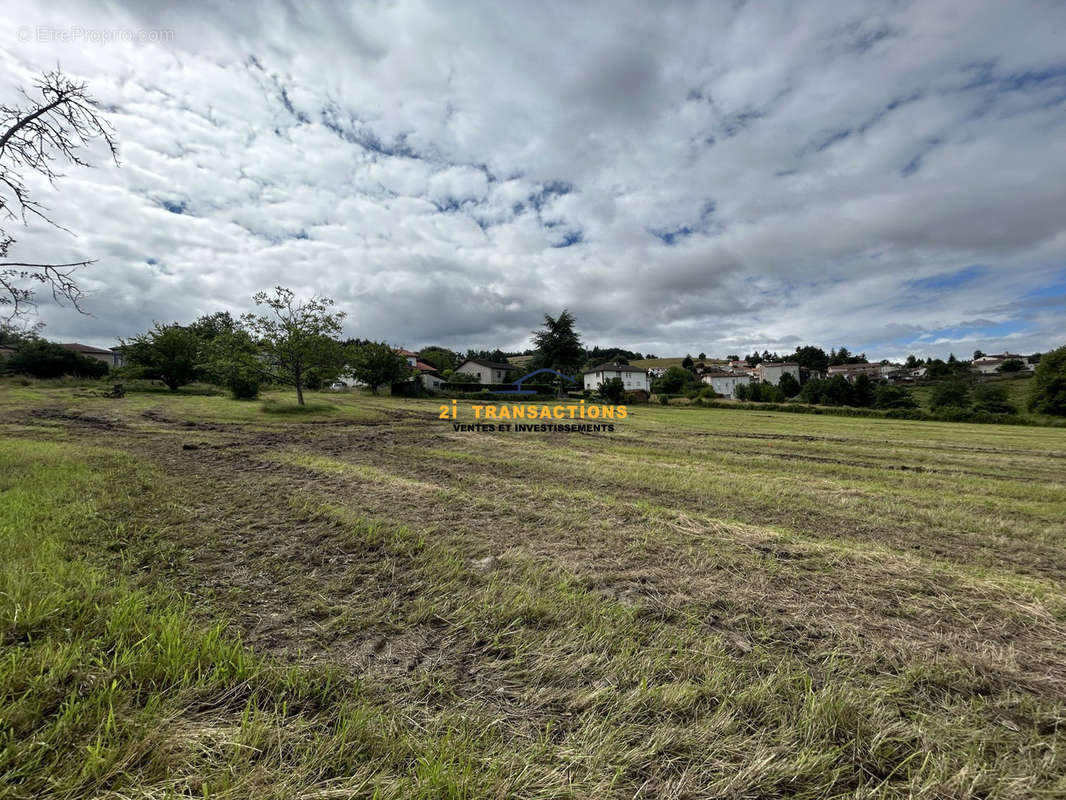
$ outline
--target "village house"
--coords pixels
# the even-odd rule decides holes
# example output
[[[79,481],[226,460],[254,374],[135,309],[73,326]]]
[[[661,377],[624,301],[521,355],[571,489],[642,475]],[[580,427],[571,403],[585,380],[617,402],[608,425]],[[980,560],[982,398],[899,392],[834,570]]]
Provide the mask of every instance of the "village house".
[[[860,375],[866,375],[872,380],[879,380],[882,376],[882,364],[856,363],[850,364],[830,365],[827,370],[827,375],[830,379],[837,375],[843,376],[849,382],[853,382]]]
[[[509,375],[517,370],[512,364],[479,359],[466,359],[455,371],[456,373],[475,376],[480,384],[501,384],[510,381]]]
[[[791,374],[798,383],[800,379],[799,364],[787,362],[771,363],[773,362],[762,362],[754,367],[754,374],[757,380],[774,385],[777,385],[784,374]]]
[[[647,370],[627,365],[620,362],[609,362],[591,368],[584,373],[584,389],[589,390],[597,390],[600,385],[613,378],[620,378],[626,391],[650,391],[650,382]]]
[[[1023,355],[1004,353],[996,355],[987,355],[973,360],[972,365],[972,369],[982,374],[995,374],[1004,363],[1010,360],[1017,360],[1022,362],[1025,369],[1031,370],[1035,369],[1035,365],[1031,364],[1028,358]]]
[[[711,386],[716,394],[728,397],[735,397],[737,386],[750,384],[751,380],[750,375],[737,372],[718,371],[705,374],[702,378],[702,382]]]
[[[424,388],[431,391],[439,391],[445,380],[434,366],[419,359],[418,354],[401,348],[393,350],[396,354],[404,359],[409,367],[416,371],[413,379],[421,382]]]

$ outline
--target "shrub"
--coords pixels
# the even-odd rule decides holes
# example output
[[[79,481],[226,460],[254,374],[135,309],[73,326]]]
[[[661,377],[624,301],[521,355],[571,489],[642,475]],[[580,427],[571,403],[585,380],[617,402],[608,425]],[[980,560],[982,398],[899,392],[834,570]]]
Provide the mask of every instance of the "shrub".
[[[967,409],[970,404],[970,390],[968,384],[956,381],[938,384],[934,387],[930,399],[930,407],[935,410],[947,408]]]
[[[65,348],[58,344],[38,339],[21,344],[15,354],[6,361],[7,371],[29,375],[38,378],[58,378],[66,375],[85,378],[101,378],[109,372],[109,365],[96,359],[88,358]]]
[[[786,398],[792,398],[796,396],[800,393],[801,388],[799,383],[791,373],[784,373],[781,377],[778,386],[781,390]]]
[[[1018,359],[1008,359],[997,367],[997,371],[1001,373],[1012,373],[1022,371],[1025,367],[1025,363]]]
[[[252,400],[258,397],[261,385],[258,376],[250,373],[242,373],[238,372],[229,376],[226,388],[230,391],[232,398],[240,400]]]
[[[1012,414],[1017,413],[1017,409],[1009,401],[1006,387],[998,384],[982,384],[974,390],[974,411],[1001,414]]]
[[[600,397],[611,403],[616,404],[620,402],[625,392],[623,381],[619,377],[614,377],[603,382],[599,385],[598,390]]]
[[[875,396],[875,387],[869,376],[865,374],[861,374],[856,377],[852,386],[852,404],[858,407],[869,407],[874,404]]]
[[[875,387],[873,407],[884,409],[914,409],[918,407],[918,403],[909,391],[903,387],[884,384]]]

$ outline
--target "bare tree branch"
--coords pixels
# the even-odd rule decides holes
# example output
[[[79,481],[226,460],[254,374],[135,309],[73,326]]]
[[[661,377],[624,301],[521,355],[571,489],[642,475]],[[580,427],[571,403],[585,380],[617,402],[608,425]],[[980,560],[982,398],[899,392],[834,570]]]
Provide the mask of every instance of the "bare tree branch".
[[[118,164],[118,153],[113,128],[100,116],[95,102],[88,94],[86,84],[69,79],[57,69],[42,75],[35,85],[38,99],[22,91],[29,103],[27,107],[0,105],[0,217],[26,224],[28,214],[66,231],[48,216],[45,208],[31,197],[24,180],[26,173],[37,173],[53,184],[63,175],[56,170],[58,164],[69,163],[79,166],[90,166],[78,152],[95,139],[102,139],[109,148],[112,159]],[[85,313],[79,303],[82,293],[73,273],[79,268],[95,262],[90,260],[62,264],[0,261],[0,306],[10,306],[9,320],[26,315],[36,309],[34,284],[46,284],[57,303],[68,302],[79,312]],[[5,259],[15,239],[0,228],[0,259]]]

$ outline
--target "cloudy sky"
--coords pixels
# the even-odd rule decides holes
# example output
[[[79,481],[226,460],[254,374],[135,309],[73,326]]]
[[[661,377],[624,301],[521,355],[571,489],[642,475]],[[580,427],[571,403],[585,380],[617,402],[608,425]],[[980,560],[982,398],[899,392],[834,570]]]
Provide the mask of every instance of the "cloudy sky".
[[[40,226],[19,229],[13,256],[28,260],[97,258],[84,277],[91,317],[41,305],[47,336],[108,346],[159,321],[187,321],[216,309],[249,310],[253,293],[276,284],[333,297],[348,314],[346,333],[406,346],[523,347],[544,313],[570,307],[588,344],[618,345],[661,355],[793,349],[798,342],[847,347],[875,356],[1045,350],[1066,340],[1066,3],[940,2],[417,3],[183,3],[5,2],[0,40],[0,96],[7,100],[53,65],[87,81],[119,135],[121,166],[95,155],[96,169],[69,169],[56,190],[39,185],[38,196],[74,235]]]

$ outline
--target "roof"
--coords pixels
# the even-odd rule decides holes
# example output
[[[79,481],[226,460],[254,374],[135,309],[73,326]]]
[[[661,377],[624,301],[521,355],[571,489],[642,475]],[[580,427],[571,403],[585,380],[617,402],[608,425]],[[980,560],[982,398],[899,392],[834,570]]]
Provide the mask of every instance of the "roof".
[[[110,350],[77,343],[62,343],[59,345],[65,349],[75,352],[97,354],[110,356],[114,354]]]
[[[795,367],[799,365],[794,362],[761,362],[756,366],[765,367]]]
[[[584,371],[588,373],[605,372],[625,372],[647,374],[647,370],[642,368],[638,368],[616,362],[607,362]]]
[[[750,378],[750,375],[743,373],[719,371],[713,371],[705,373],[703,377],[720,378],[742,378],[740,377]]]
[[[394,349],[394,353],[400,356],[405,357],[417,357],[417,354],[402,348]]]
[[[467,363],[473,363],[490,369],[509,370],[514,370],[517,368],[513,365],[508,363],[495,362],[481,359],[466,359],[459,365],[459,369]]]
[[[422,372],[430,372],[437,373],[437,368],[432,365],[425,362],[419,360],[414,364],[415,368]]]

